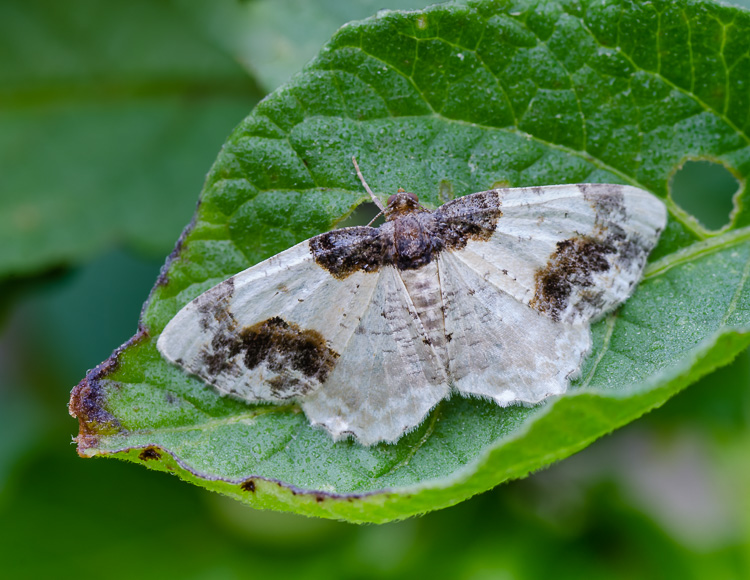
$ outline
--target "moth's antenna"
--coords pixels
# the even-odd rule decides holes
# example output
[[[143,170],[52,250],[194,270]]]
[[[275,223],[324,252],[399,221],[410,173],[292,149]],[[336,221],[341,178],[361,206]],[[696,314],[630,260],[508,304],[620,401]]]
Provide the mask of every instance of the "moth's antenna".
[[[384,214],[384,211],[380,211],[366,226],[368,227],[372,225],[380,216]]]
[[[385,211],[385,208],[380,200],[374,194],[369,187],[364,178],[357,163],[356,159],[353,155],[352,160],[357,174],[364,187],[370,196],[372,200],[381,211],[381,213]]]

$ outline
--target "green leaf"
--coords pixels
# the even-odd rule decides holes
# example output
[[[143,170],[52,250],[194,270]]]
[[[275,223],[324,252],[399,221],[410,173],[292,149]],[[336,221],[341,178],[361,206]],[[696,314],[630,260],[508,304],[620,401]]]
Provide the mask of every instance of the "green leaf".
[[[125,244],[156,256],[168,251],[192,211],[196,191],[217,148],[238,120],[258,99],[254,83],[234,61],[215,46],[198,38],[176,9],[146,0],[94,3],[84,0],[61,3],[51,0],[7,0],[0,9],[3,65],[0,69],[0,267],[0,277],[34,273],[62,264],[81,262],[109,246]]]
[[[149,298],[138,335],[85,378],[72,394],[71,411],[80,418],[79,453],[84,456],[110,455],[172,472],[189,481],[257,506],[354,521],[382,522],[444,507],[572,454],[603,435],[645,413],[714,368],[727,363],[750,342],[750,214],[745,203],[750,160],[747,78],[750,73],[750,14],[709,2],[570,1],[472,2],[432,7],[417,13],[386,13],[342,28],[299,76],[261,102],[227,141],[209,175],[195,219]],[[356,155],[373,190],[388,194],[400,187],[416,192],[427,206],[498,185],[521,186],[579,182],[611,182],[638,185],[665,199],[672,215],[638,291],[621,309],[593,326],[594,349],[567,395],[542,406],[506,408],[457,396],[441,404],[417,430],[395,444],[365,448],[351,441],[334,443],[325,432],[311,427],[296,406],[249,405],[226,398],[162,360],[155,347],[156,337],[178,309],[207,288],[256,262],[335,225],[365,199],[349,162]],[[718,232],[707,231],[669,198],[669,178],[686,159],[706,159],[723,164],[743,182],[730,225]]]

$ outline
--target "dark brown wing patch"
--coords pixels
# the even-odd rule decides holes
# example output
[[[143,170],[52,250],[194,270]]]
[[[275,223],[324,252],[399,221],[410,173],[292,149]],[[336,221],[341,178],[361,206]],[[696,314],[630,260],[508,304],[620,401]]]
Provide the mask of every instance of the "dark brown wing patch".
[[[331,231],[314,237],[309,240],[310,248],[316,263],[337,278],[342,279],[357,271],[372,272],[377,272],[384,262],[387,245],[381,236],[379,228],[360,226]]]
[[[202,353],[202,361],[211,376],[227,373],[234,374],[236,361],[241,361],[247,369],[252,370],[264,363],[273,376],[266,380],[274,397],[282,399],[303,395],[315,385],[325,381],[335,365],[339,354],[328,346],[326,341],[320,333],[311,329],[304,329],[277,316],[236,331],[236,321],[225,330],[219,330],[212,339],[210,349]],[[296,375],[286,371],[297,371]]]
[[[596,282],[595,276],[614,268],[619,272],[640,272],[652,245],[635,233],[628,234],[620,224],[627,224],[629,220],[622,187],[617,185],[578,184],[578,189],[594,211],[594,224],[590,234],[576,236],[557,243],[556,251],[550,256],[546,265],[535,273],[535,294],[529,305],[558,321],[571,303],[574,311],[580,313],[601,311],[607,307],[607,288]],[[632,276],[631,285],[636,283],[638,277]]]
[[[530,306],[549,315],[554,320],[559,320],[561,312],[567,307],[570,296],[575,288],[590,288],[594,285],[593,274],[606,271],[610,266],[607,256],[616,251],[612,245],[584,236],[561,241],[557,243],[557,251],[550,258],[545,268],[538,271],[535,276],[535,296],[530,302]]]
[[[196,300],[196,307],[200,315],[200,323],[202,330],[206,330],[216,321],[221,327],[231,323],[231,315],[229,309],[230,301],[234,292],[234,278],[229,278],[200,295]]]
[[[496,230],[498,220],[502,215],[500,198],[496,189],[469,195],[452,201],[440,207],[435,213],[437,228],[436,237],[440,239],[446,249],[455,251],[464,248],[469,240],[488,241]]]
[[[274,317],[242,330],[240,334],[244,352],[244,362],[248,369],[252,369],[265,362],[270,370],[281,374],[287,368],[298,371],[307,377],[316,380],[320,383],[324,382],[335,365],[339,354],[328,347],[325,338],[317,331],[310,329],[301,329],[296,325],[285,321],[279,317]],[[289,385],[277,381],[271,388],[280,391],[289,386],[295,387],[297,383]]]

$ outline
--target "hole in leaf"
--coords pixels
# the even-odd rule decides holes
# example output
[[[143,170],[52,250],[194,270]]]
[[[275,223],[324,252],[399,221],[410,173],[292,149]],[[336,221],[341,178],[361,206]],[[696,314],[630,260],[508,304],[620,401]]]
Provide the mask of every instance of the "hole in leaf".
[[[670,193],[674,202],[687,212],[694,216],[705,228],[712,230],[718,230],[730,222],[730,215],[734,207],[733,195],[738,191],[740,185],[738,181],[726,167],[719,163],[708,161],[688,161],[673,175],[670,185]]]
[[[337,224],[337,229],[346,227],[367,225],[378,214],[380,210],[372,201],[361,203],[349,216]],[[377,221],[372,224],[375,228],[382,222],[382,215]]]

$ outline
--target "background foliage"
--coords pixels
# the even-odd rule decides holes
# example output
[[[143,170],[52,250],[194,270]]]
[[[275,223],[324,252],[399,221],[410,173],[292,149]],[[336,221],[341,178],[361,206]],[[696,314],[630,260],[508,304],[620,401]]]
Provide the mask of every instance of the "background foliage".
[[[253,511],[168,477],[114,462],[81,461],[64,442],[78,427],[64,414],[68,391],[81,375],[132,334],[139,308],[196,198],[201,174],[208,169],[225,135],[275,81],[262,76],[263,60],[251,68],[252,54],[214,40],[231,3],[218,3],[214,11],[196,3],[108,3],[81,2],[60,14],[52,2],[5,2],[0,9],[0,25],[8,28],[2,49],[1,132],[0,222],[17,228],[3,245],[5,322],[0,358],[0,556],[13,578],[106,569],[111,577],[173,573],[189,577],[243,577],[251,572],[293,576],[398,577],[429,573],[468,578],[563,576],[577,577],[732,578],[748,576],[750,508],[748,355],[682,393],[661,409],[576,456],[525,481],[505,485],[457,507],[419,519],[377,527],[361,527]],[[186,113],[193,122],[214,105],[213,121],[197,124],[195,136],[175,139],[171,128],[158,135],[157,120]],[[723,201],[715,188],[709,198],[693,176],[693,214],[708,221]],[[290,24],[298,11],[292,2],[289,14],[275,19]],[[156,100],[162,109],[148,121],[148,109]],[[279,30],[278,37],[296,39],[300,33]],[[712,167],[696,166],[688,169],[704,176]],[[162,54],[162,68],[149,56]],[[730,180],[723,202],[734,193]],[[334,22],[317,44],[333,32]],[[261,2],[239,6],[248,11]],[[161,171],[172,166],[172,179]]]

